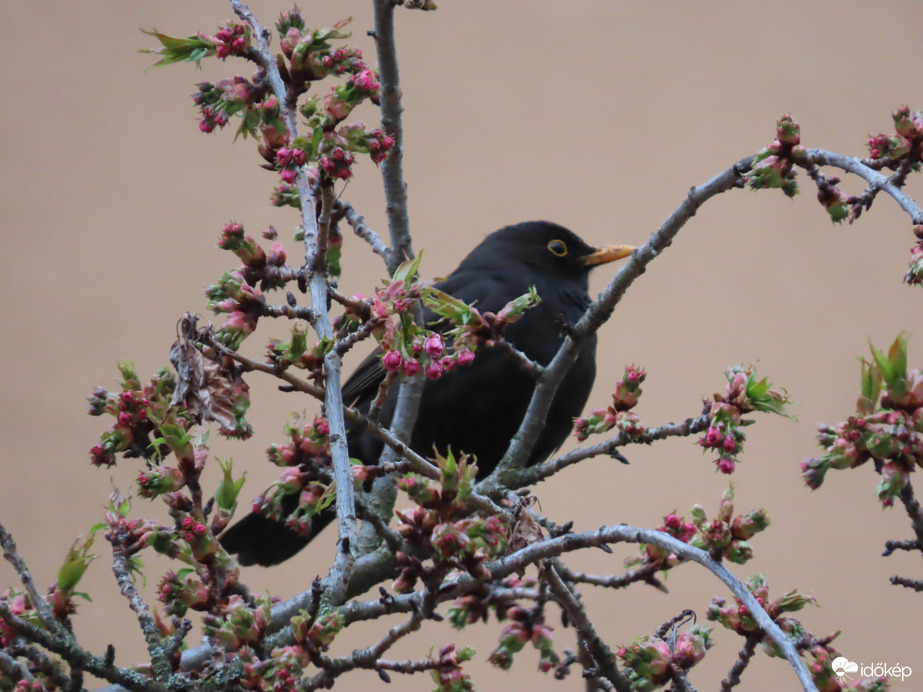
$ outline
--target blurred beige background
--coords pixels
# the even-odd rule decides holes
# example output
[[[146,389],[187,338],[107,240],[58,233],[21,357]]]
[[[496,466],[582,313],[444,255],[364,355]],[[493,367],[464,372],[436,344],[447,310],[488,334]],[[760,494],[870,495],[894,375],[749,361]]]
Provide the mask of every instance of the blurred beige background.
[[[443,276],[486,233],[507,223],[543,217],[565,224],[593,243],[643,243],[695,185],[770,142],[777,116],[790,111],[800,121],[805,145],[864,155],[867,134],[890,129],[890,111],[903,103],[923,109],[920,75],[923,10],[918,3],[721,2],[665,3],[592,0],[529,3],[443,0],[438,13],[398,13],[410,213],[416,248],[425,248],[424,273]],[[213,246],[226,219],[238,219],[255,235],[272,222],[290,247],[296,216],[266,204],[275,176],[260,169],[251,143],[199,132],[190,96],[197,81],[253,71],[239,62],[151,69],[143,27],[180,35],[213,29],[232,13],[227,2],[29,2],[6,0],[0,6],[0,85],[5,105],[0,123],[2,414],[0,418],[0,520],[12,531],[40,584],[51,582],[70,542],[100,520],[111,481],[126,490],[138,467],[126,462],[110,472],[89,467],[87,452],[107,422],[86,416],[84,399],[96,384],[114,386],[116,358],[133,359],[144,378],[166,362],[177,319],[185,310],[204,311],[203,287],[235,263]],[[600,336],[600,373],[590,406],[602,406],[625,363],[642,363],[650,372],[638,413],[649,426],[699,413],[701,397],[721,388],[726,365],[751,361],[798,400],[800,423],[760,418],[735,476],[739,511],[765,506],[774,526],[755,540],[756,559],[735,573],[767,572],[774,596],[795,588],[812,592],[824,607],[800,613],[819,636],[843,628],[838,647],[854,662],[911,665],[915,674],[893,690],[921,690],[923,658],[918,644],[922,597],[889,585],[892,573],[921,577],[919,556],[879,557],[886,539],[910,537],[902,510],[880,511],[872,468],[835,474],[814,494],[799,481],[799,461],[816,454],[816,423],[837,421],[851,414],[858,385],[856,357],[910,329],[912,364],[923,365],[919,291],[900,284],[913,238],[907,221],[883,195],[855,226],[832,227],[809,185],[793,202],[777,191],[729,193],[707,205],[632,289]],[[701,502],[712,514],[727,481],[689,439],[627,450],[630,466],[598,458],[536,488],[544,511],[583,530],[620,522],[657,527],[665,513]],[[708,601],[725,590],[701,570],[689,567],[669,576],[669,596],[641,586],[627,594],[583,589],[592,614],[611,644],[628,643],[688,606],[703,616]],[[112,579],[104,541],[83,585],[95,602],[81,606],[76,625],[95,651],[114,641],[123,665],[144,656],[143,640]],[[482,689],[580,689],[579,676],[560,683],[534,672],[538,654],[525,650],[512,674],[492,670],[485,662],[501,628],[493,623],[458,633],[439,625],[400,645],[393,657],[417,657],[450,640],[479,647],[473,676]],[[290,411],[316,410],[315,403],[278,393],[270,382],[251,375],[255,438],[247,443],[215,442],[215,454],[248,470],[247,500],[275,475],[263,457]],[[320,540],[281,569],[247,572],[251,587],[288,597],[305,588],[331,557],[333,540]],[[355,41],[372,56],[370,1],[303,1],[308,23],[325,26],[352,14]],[[366,162],[344,193],[377,229],[386,232],[377,171]],[[384,269],[352,235],[346,241],[346,290],[369,292]],[[699,689],[714,689],[737,655],[738,641],[719,632],[719,645],[691,677]],[[742,690],[794,689],[797,681],[783,663],[762,659],[744,679]],[[628,547],[609,556],[597,551],[574,557],[575,566],[599,572],[619,572]],[[287,4],[254,0],[252,8],[267,25]],[[385,630],[377,622],[335,646],[337,652]],[[374,673],[358,673],[346,687],[385,688]],[[429,678],[396,679],[392,689],[430,690]],[[138,500],[135,512],[162,515],[161,507]],[[165,565],[153,563],[146,590],[155,586]],[[593,278],[597,291],[613,275],[607,266]],[[572,631],[556,628],[562,647],[572,645]],[[15,575],[4,562],[0,583],[11,584]],[[919,178],[907,190],[921,199]]]

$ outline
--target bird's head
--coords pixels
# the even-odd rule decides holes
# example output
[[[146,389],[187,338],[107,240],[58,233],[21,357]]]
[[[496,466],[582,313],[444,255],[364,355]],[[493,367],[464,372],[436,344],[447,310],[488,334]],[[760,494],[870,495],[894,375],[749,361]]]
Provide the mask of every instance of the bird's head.
[[[465,259],[459,269],[469,264],[480,267],[495,267],[500,270],[514,271],[521,267],[556,280],[577,280],[585,285],[588,274],[593,267],[629,256],[635,248],[627,245],[614,245],[598,248],[589,245],[573,232],[557,224],[546,221],[529,221],[505,227],[487,236]]]

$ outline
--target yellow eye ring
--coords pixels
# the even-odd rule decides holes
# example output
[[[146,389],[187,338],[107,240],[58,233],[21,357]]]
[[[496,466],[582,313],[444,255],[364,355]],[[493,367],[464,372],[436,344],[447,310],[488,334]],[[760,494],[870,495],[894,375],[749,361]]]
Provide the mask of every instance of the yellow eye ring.
[[[568,250],[566,245],[563,241],[559,240],[551,240],[547,245],[547,249],[554,255],[558,257],[563,257],[567,255]]]

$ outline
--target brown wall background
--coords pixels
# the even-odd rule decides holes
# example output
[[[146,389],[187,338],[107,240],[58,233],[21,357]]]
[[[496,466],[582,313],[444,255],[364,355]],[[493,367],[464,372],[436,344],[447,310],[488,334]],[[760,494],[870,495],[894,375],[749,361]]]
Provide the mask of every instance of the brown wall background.
[[[801,122],[804,144],[864,155],[866,134],[890,129],[890,111],[904,102],[919,109],[922,11],[918,3],[695,2],[662,3],[592,0],[529,2],[443,1],[438,13],[398,13],[410,212],[416,247],[425,249],[424,273],[443,276],[486,233],[508,222],[545,217],[567,225],[592,243],[643,243],[695,185],[771,141],[777,116],[790,111]],[[181,35],[212,30],[232,13],[226,2],[7,2],[0,4],[0,180],[3,384],[0,423],[0,519],[14,534],[39,583],[50,583],[71,541],[101,519],[110,481],[125,490],[138,470],[126,462],[110,472],[91,469],[86,457],[104,423],[85,415],[84,399],[96,384],[114,386],[116,358],[132,359],[144,378],[166,362],[176,321],[185,310],[204,311],[203,288],[234,263],[213,247],[223,223],[233,217],[255,234],[272,222],[288,242],[297,217],[266,205],[275,177],[261,170],[249,142],[232,145],[230,133],[202,136],[189,97],[197,81],[252,71],[234,62],[153,70],[139,26]],[[918,556],[879,557],[886,539],[910,537],[902,511],[880,511],[871,468],[835,474],[813,495],[799,480],[799,461],[816,454],[815,425],[848,417],[859,385],[856,357],[910,329],[912,364],[923,365],[918,290],[900,284],[912,240],[909,225],[885,196],[854,226],[832,227],[809,186],[794,202],[777,191],[729,193],[707,205],[633,288],[600,336],[600,374],[590,406],[602,406],[625,363],[642,363],[650,372],[638,413],[651,425],[698,413],[701,397],[721,388],[726,365],[751,361],[799,400],[799,423],[760,418],[736,475],[738,510],[765,506],[775,526],[755,540],[756,559],[735,573],[767,572],[774,596],[795,588],[813,592],[823,607],[800,614],[819,635],[843,628],[839,647],[852,661],[909,665],[916,673],[893,690],[920,689],[923,667],[919,646],[920,596],[887,584],[891,573],[920,577]],[[667,512],[700,502],[713,514],[726,482],[689,439],[628,451],[630,466],[598,458],[536,488],[544,511],[583,530],[618,522],[656,527]],[[670,596],[636,586],[631,595],[583,589],[602,632],[615,644],[648,633],[686,606],[703,615],[712,594],[726,594],[715,580],[691,567],[669,577]],[[143,657],[143,640],[111,577],[104,541],[83,585],[95,601],[82,607],[76,625],[95,651],[114,641],[122,665]],[[484,662],[501,628],[494,624],[457,633],[442,625],[400,644],[393,657],[419,657],[448,640],[478,646],[479,689],[575,689],[579,677],[563,685],[532,671],[538,655],[526,650],[512,675],[491,670]],[[213,453],[249,470],[248,499],[274,476],[262,453],[291,411],[316,410],[315,403],[280,395],[268,381],[252,376],[254,440],[242,445],[216,441]],[[321,540],[283,568],[246,573],[252,588],[290,596],[305,588],[331,558],[332,541]],[[309,24],[326,25],[352,14],[356,42],[372,56],[370,1],[302,2]],[[381,231],[386,231],[377,173],[367,163],[343,194]],[[346,289],[369,292],[383,269],[352,236],[346,245]],[[713,689],[736,657],[738,641],[719,635],[719,644],[692,678],[700,689]],[[744,680],[743,690],[793,689],[797,682],[782,663],[763,660]],[[611,557],[598,551],[574,557],[574,565],[597,572],[619,572],[628,548]],[[286,4],[265,0],[252,7],[267,25]],[[431,690],[431,680],[395,680],[395,688]],[[139,499],[135,511],[161,516],[160,507]],[[146,590],[154,587],[165,565],[154,561]],[[384,687],[373,673],[357,675],[372,690]],[[594,278],[597,290],[613,275],[607,267]],[[0,582],[10,585],[15,575],[4,562]],[[391,623],[377,623],[359,633],[367,638]],[[563,647],[573,634],[556,628]],[[335,651],[360,642],[343,637]],[[907,190],[920,199],[919,179]]]

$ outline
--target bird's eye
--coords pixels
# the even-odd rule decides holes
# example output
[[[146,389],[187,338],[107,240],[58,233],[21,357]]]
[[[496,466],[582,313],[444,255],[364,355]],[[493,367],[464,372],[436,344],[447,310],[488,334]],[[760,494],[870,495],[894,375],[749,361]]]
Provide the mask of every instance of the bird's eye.
[[[559,240],[553,240],[548,243],[547,247],[549,251],[553,254],[558,257],[562,257],[566,256],[568,251],[566,245],[563,241]]]

